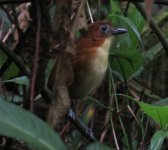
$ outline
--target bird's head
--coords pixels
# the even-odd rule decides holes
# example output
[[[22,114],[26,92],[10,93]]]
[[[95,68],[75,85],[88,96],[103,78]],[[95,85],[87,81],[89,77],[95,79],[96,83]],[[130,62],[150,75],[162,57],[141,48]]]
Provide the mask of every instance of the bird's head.
[[[114,26],[110,23],[112,22],[106,21],[97,21],[93,23],[92,23],[88,26],[88,30],[85,36],[80,37],[79,41],[77,43],[77,48],[82,48],[80,47],[87,48],[96,47],[100,47],[107,39],[110,40],[116,35],[124,33],[128,32],[127,31],[127,30],[122,28],[118,28],[112,27]]]
[[[118,28],[112,27],[114,26],[110,23],[112,22],[106,21],[97,21],[97,22],[90,24],[88,28],[88,34],[89,34],[97,38],[106,38],[119,34],[126,33],[127,31],[127,30],[122,28]]]

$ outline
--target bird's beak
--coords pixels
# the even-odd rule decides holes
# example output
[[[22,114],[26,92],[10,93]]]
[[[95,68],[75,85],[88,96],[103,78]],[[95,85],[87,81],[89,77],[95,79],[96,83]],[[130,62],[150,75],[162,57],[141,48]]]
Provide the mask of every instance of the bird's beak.
[[[127,30],[123,28],[112,28],[111,32],[113,35],[122,34],[127,32]]]

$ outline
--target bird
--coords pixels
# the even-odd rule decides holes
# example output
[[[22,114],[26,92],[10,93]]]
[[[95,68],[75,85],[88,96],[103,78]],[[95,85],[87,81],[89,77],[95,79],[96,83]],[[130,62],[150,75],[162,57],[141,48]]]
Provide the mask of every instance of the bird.
[[[88,96],[93,94],[96,89],[100,86],[105,76],[108,66],[108,60],[110,48],[115,36],[119,34],[125,33],[128,31],[123,28],[118,28],[114,27],[110,21],[102,20],[104,21],[97,21],[88,25],[88,28],[85,34],[80,36],[76,41],[73,46],[74,50],[74,54],[70,58],[69,62],[66,54],[62,55],[62,50],[58,61],[54,65],[49,77],[48,84],[48,88],[51,89],[53,96],[53,100],[50,106],[47,119],[50,126],[58,128],[61,127],[61,121],[67,112],[68,118],[74,119],[75,114],[72,108],[73,100],[77,100]],[[70,72],[73,72],[73,77],[72,77]],[[68,65],[70,61],[71,65]]]
[[[113,27],[112,23],[109,21],[104,20],[102,21],[97,21],[88,25],[88,30],[86,34],[86,35],[80,37],[77,41],[75,45],[75,55],[73,59],[72,58],[72,63],[74,74],[74,80],[70,86],[69,87],[69,93],[71,98],[76,99],[84,98],[84,97],[88,96],[94,92],[101,84],[103,80],[107,70],[108,64],[108,58],[111,44],[114,39],[114,36],[120,34],[125,33],[128,31],[126,29]]]

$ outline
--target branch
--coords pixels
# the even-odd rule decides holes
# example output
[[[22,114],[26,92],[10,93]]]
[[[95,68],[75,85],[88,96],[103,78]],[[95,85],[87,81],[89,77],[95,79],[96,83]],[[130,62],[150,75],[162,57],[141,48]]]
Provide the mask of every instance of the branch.
[[[85,137],[91,142],[95,142],[96,141],[96,137],[95,139],[93,132],[92,131],[92,129],[88,128],[78,117],[75,112],[71,109],[70,109],[67,114],[68,115],[66,115],[70,122],[79,130],[81,134]]]
[[[0,41],[0,50],[1,50],[15,63],[24,73],[26,75],[30,77],[31,76],[31,72],[27,67],[22,61],[20,57],[19,57],[12,51]]]
[[[33,101],[35,90],[35,85],[37,73],[36,70],[37,72],[36,68],[37,70],[37,65],[39,57],[40,45],[40,39],[41,33],[40,35],[41,27],[41,16],[39,4],[39,1],[38,0],[36,1],[37,15],[37,27],[36,38],[36,42],[35,55],[33,67],[32,74],[31,82],[30,93],[30,109],[32,113],[33,111]]]
[[[153,31],[157,36],[162,44],[163,47],[167,56],[168,56],[168,44],[165,36],[162,32],[158,26],[154,21],[152,18],[150,18],[149,23],[150,26]],[[134,4],[139,11],[146,20],[147,20],[147,18],[145,10],[142,5],[136,2],[134,2]]]
[[[20,70],[24,72],[24,74],[28,76],[29,77],[31,76],[31,72],[23,62],[20,57],[19,57],[12,51],[0,41],[0,50],[4,52],[8,57],[13,62],[18,66]],[[46,103],[50,103],[52,100],[52,96],[51,91],[47,88],[43,88],[42,93],[41,93]]]

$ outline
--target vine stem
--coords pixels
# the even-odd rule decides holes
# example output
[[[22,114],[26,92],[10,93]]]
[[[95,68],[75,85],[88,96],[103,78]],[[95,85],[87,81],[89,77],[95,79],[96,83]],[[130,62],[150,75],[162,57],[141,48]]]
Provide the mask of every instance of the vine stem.
[[[37,71],[36,73],[37,69],[36,71],[37,67],[37,64],[39,59],[40,43],[40,35],[41,25],[41,21],[40,16],[41,18],[39,3],[39,1],[38,0],[36,1],[37,15],[37,25],[36,40],[35,55],[33,67],[32,74],[31,82],[30,93],[30,111],[33,112],[33,106],[34,102],[33,104],[33,99],[35,91],[35,86]]]

